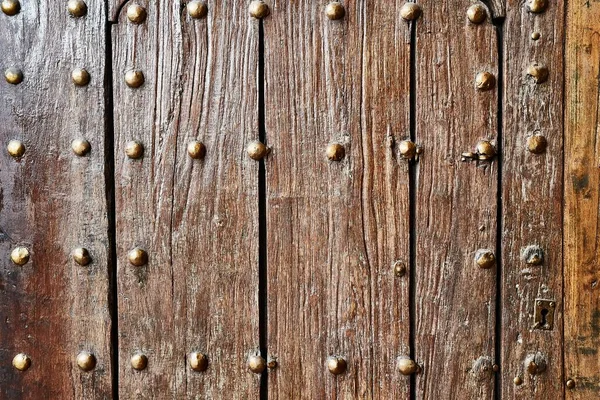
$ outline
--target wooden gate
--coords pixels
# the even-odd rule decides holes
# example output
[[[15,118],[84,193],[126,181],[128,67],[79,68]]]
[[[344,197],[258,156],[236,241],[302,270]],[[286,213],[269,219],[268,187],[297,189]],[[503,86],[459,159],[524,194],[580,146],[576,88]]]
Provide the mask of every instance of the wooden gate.
[[[6,78],[0,85],[0,254],[0,399],[270,399],[593,399],[600,396],[600,301],[598,297],[599,152],[600,2],[580,0],[507,0],[329,1],[1,0],[0,65]]]

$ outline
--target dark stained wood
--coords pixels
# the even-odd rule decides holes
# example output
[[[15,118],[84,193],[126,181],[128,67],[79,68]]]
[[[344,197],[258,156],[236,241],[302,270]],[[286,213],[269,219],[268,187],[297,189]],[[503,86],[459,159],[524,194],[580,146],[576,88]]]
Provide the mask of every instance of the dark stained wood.
[[[273,1],[271,16],[264,21],[265,43],[265,112],[267,141],[273,150],[267,161],[268,342],[269,354],[278,360],[280,366],[269,374],[269,398],[407,398],[410,378],[399,375],[396,369],[396,357],[409,353],[408,277],[394,277],[393,266],[396,261],[409,265],[409,205],[408,164],[400,158],[396,144],[409,136],[409,26],[399,17],[398,6],[361,1],[345,1],[346,15],[343,20],[331,21],[323,14],[326,2],[298,1]],[[326,361],[329,355],[343,356],[348,364],[348,372],[335,378],[327,369]],[[327,161],[325,148],[334,141],[345,145],[346,157],[340,162]]]
[[[489,19],[481,25],[472,25],[465,15],[470,2],[454,0],[428,0],[419,2],[424,10],[417,26],[416,81],[416,139],[424,150],[418,169],[416,203],[415,360],[423,366],[423,372],[417,376],[416,398],[445,399],[481,399],[493,397],[494,382],[493,377],[496,276],[497,268],[481,269],[474,263],[477,249],[496,249],[497,162],[461,162],[461,153],[474,151],[478,141],[484,139],[495,141],[497,132],[497,89],[479,92],[474,84],[477,73],[487,71],[497,75],[497,41],[495,29]]]
[[[113,27],[118,268],[120,393],[122,398],[163,398],[171,396],[201,398],[252,398],[258,396],[260,378],[247,370],[246,359],[258,346],[258,163],[248,158],[245,152],[246,143],[258,136],[257,116],[258,22],[249,18],[244,3],[210,5],[208,18],[195,21],[189,18],[181,2],[141,2],[147,9],[148,18],[141,26],[130,23],[122,10],[118,24]],[[200,351],[209,355],[210,367],[205,373],[194,372],[187,366],[186,353]],[[149,255],[149,265],[137,268],[128,263],[127,254],[136,245],[146,249]],[[207,148],[206,160],[193,160],[187,155],[186,145],[193,139],[202,140]],[[143,86],[137,89],[128,88],[123,80],[126,70],[141,69],[146,78]],[[136,139],[145,145],[144,159],[129,160],[124,153],[126,142]],[[145,371],[133,371],[128,360],[137,352],[144,352],[150,360]]]
[[[507,1],[507,16],[504,28],[504,67],[505,75],[503,111],[503,161],[502,282],[501,350],[502,392],[504,398],[541,399],[553,399],[563,397],[562,360],[562,219],[563,165],[562,161],[563,135],[562,100],[563,71],[562,64],[564,35],[563,31],[564,5],[563,1],[551,2],[547,11],[541,14],[531,14],[519,0]],[[534,329],[535,299],[546,299],[556,301],[553,331]],[[533,377],[526,369],[526,358],[539,352],[547,358],[547,371]],[[550,74],[547,82],[538,84],[526,74],[528,66],[535,62],[547,66]],[[549,143],[544,154],[534,154],[528,151],[528,138],[534,135],[544,135]],[[528,265],[525,260],[526,248],[539,245],[544,255],[543,265]],[[532,40],[531,34],[538,31],[541,36],[539,40]],[[516,386],[512,380],[519,376],[524,383]]]
[[[575,389],[566,389],[567,399],[584,399],[597,398],[600,385],[600,360],[598,353],[600,346],[600,301],[598,295],[598,270],[599,248],[598,237],[599,215],[599,186],[598,159],[600,152],[598,145],[599,116],[600,36],[600,2],[568,2],[566,17],[565,112],[565,144],[564,151],[566,172],[564,179],[565,198],[564,221],[564,310],[564,338],[565,380],[572,379],[575,383]]]
[[[0,83],[0,255],[0,399],[66,399],[70,398],[111,399],[111,371],[109,293],[109,251],[105,172],[105,125],[104,86],[105,62],[105,2],[98,0],[87,0],[88,15],[77,20],[68,15],[65,2],[44,2],[22,1],[20,14],[10,17],[0,12],[0,70],[14,66],[24,70],[24,82],[16,86],[6,83],[3,76]],[[95,353],[98,367],[92,372],[81,372],[75,362],[78,353],[83,350]],[[32,254],[28,265],[16,266],[10,260],[10,252],[16,246],[27,246]],[[26,147],[25,156],[17,162],[8,155],[6,145],[10,139],[22,140]],[[91,83],[86,87],[76,87],[71,80],[72,69],[83,67],[91,73]],[[91,144],[91,153],[84,157],[77,157],[71,149],[71,141],[77,138],[86,138]],[[93,260],[90,265],[83,267],[72,261],[71,252],[79,246],[87,248]],[[31,368],[23,373],[11,366],[13,357],[20,352],[28,354],[32,361]]]

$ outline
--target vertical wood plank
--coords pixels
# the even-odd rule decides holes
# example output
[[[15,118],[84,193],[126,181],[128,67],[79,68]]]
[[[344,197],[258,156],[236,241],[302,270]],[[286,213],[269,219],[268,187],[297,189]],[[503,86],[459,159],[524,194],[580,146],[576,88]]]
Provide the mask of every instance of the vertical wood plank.
[[[424,150],[418,169],[416,201],[416,254],[415,345],[416,361],[423,366],[422,373],[417,376],[417,398],[451,399],[456,398],[492,398],[494,387],[493,373],[496,279],[496,268],[482,269],[475,264],[475,256],[479,249],[494,250],[496,246],[497,162],[461,162],[461,153],[474,151],[479,140],[495,141],[497,132],[497,89],[482,91],[476,89],[475,81],[477,73],[487,71],[497,76],[497,37],[489,16],[481,25],[469,23],[466,13],[471,1],[448,0],[442,1],[419,1],[424,13],[417,24],[416,85],[416,139]]]
[[[566,173],[564,179],[565,198],[564,221],[564,314],[564,336],[565,380],[572,380],[576,387],[565,391],[569,399],[588,399],[597,397],[600,386],[600,360],[597,355],[600,344],[600,302],[598,296],[598,259],[599,255],[598,232],[599,221],[598,168],[599,146],[598,141],[599,117],[600,35],[600,3],[594,1],[574,2],[567,2],[566,22],[565,107],[565,159]]]
[[[14,399],[67,398],[111,399],[111,364],[109,294],[109,250],[105,171],[105,108],[104,104],[105,46],[105,1],[89,0],[87,16],[73,19],[68,13],[65,2],[22,1],[20,12],[12,17],[0,12],[0,70],[15,67],[23,71],[24,81],[17,85],[10,85],[2,77],[0,90],[0,243],[0,397]],[[98,362],[92,372],[82,372],[75,363],[79,351],[93,352]],[[11,262],[10,253],[17,246],[27,247],[31,255],[28,264],[19,267]],[[71,74],[74,68],[84,68],[92,75],[89,86],[77,87],[72,83]],[[20,373],[11,365],[13,357],[22,351],[31,358],[31,368]],[[23,141],[26,151],[18,161],[9,156],[6,145],[13,139]],[[90,141],[91,151],[82,158],[74,154],[70,142],[81,138]],[[71,254],[78,247],[88,248],[92,261],[88,266],[77,265]]]
[[[563,118],[563,81],[564,1],[549,2],[548,10],[539,14],[531,13],[523,1],[507,1],[507,16],[504,28],[504,64],[505,76],[503,110],[503,156],[502,285],[501,365],[503,398],[559,398],[563,397],[562,360],[562,272]],[[556,305],[553,330],[536,329],[534,318],[537,299],[552,300]],[[526,72],[534,62],[549,69],[548,82],[538,83]],[[527,145],[540,135],[547,139],[547,149],[541,154],[531,153]],[[547,361],[546,372],[532,374],[528,369],[531,359],[537,355]],[[532,255],[535,251],[543,253],[543,262],[538,265],[532,263]],[[534,33],[541,34],[538,40],[531,39]]]
[[[410,381],[396,372],[396,356],[409,353],[408,276],[395,278],[392,267],[396,261],[409,265],[408,219],[409,215],[408,168],[394,144],[409,137],[409,27],[398,15],[399,4],[394,6],[356,1],[343,1],[346,12],[342,20],[329,20],[324,13],[327,2],[301,1],[297,2],[273,1],[271,16],[264,21],[265,41],[265,117],[267,141],[273,150],[267,161],[268,343],[270,356],[278,360],[280,366],[269,375],[269,397],[277,398],[406,398]],[[347,372],[336,377],[326,367],[327,356],[342,356],[348,364]],[[328,161],[325,154],[327,145],[337,142],[345,147],[346,155],[342,161]]]

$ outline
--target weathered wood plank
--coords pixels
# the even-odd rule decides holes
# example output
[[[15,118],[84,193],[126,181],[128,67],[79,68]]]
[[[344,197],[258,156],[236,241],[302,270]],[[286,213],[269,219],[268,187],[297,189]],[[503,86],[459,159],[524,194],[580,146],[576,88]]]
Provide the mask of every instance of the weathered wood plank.
[[[270,355],[278,360],[280,367],[269,375],[269,396],[273,398],[406,398],[410,381],[396,371],[396,356],[409,353],[408,276],[394,277],[393,266],[397,260],[409,266],[408,219],[408,166],[400,157],[395,143],[409,137],[409,27],[389,5],[345,0],[345,17],[340,20],[329,20],[325,14],[325,4],[306,0],[297,2],[273,1],[271,16],[265,20],[265,115],[267,140],[273,151],[267,160],[268,342]],[[332,355],[344,357],[348,365],[347,372],[336,377],[329,373],[325,361]],[[346,155],[342,161],[327,161],[326,147],[333,143],[343,144]]]
[[[15,399],[64,398],[111,399],[111,371],[109,293],[109,249],[105,173],[105,120],[104,91],[105,57],[105,2],[97,0],[89,0],[87,16],[75,19],[68,14],[65,2],[21,1],[21,11],[13,17],[0,13],[0,70],[15,67],[23,71],[24,81],[17,85],[8,84],[3,78],[0,84],[0,143],[0,252],[2,256],[0,267],[0,398]],[[93,352],[98,362],[92,372],[82,372],[75,363],[79,351]],[[28,264],[19,267],[11,262],[10,252],[19,245],[28,248],[31,254]],[[76,87],[70,76],[75,68],[85,68],[91,74],[91,81],[87,87]],[[13,138],[25,144],[25,155],[18,161],[9,156],[6,146]],[[11,366],[13,357],[22,351],[31,358],[31,367],[22,373]],[[81,138],[88,140],[92,150],[83,157],[76,156],[71,147],[72,140]],[[92,262],[86,266],[75,264],[71,253],[78,247],[87,248]]]
[[[258,133],[256,81],[258,42],[257,22],[249,19],[245,3],[210,6],[207,18],[192,21],[180,2],[149,1],[141,4],[147,11],[146,21],[136,25],[127,20],[125,6],[113,30],[114,62],[118,280],[119,295],[120,393],[122,397],[163,398],[167,396],[246,398],[258,395],[259,378],[246,370],[247,354],[258,346],[258,313],[256,293],[258,288],[257,207],[258,164],[245,156],[245,144]],[[187,367],[186,354],[196,351],[209,355],[209,370],[201,374]],[[206,160],[192,160],[187,153],[187,144],[194,138],[203,141],[207,148]],[[148,251],[148,264],[137,268],[128,262],[127,254],[135,246]],[[126,86],[124,76],[129,69],[140,69],[145,75],[145,84],[135,89]],[[144,157],[137,160],[128,159],[124,151],[129,140],[139,140],[144,146]],[[133,371],[129,361],[131,356],[139,352],[146,354],[149,361],[146,371]]]
[[[599,188],[598,160],[600,152],[598,140],[599,120],[600,34],[600,3],[593,1],[572,2],[567,2],[566,22],[565,107],[565,157],[566,171],[564,179],[565,198],[564,221],[564,338],[565,380],[572,380],[576,387],[565,391],[569,399],[588,399],[597,397],[600,389],[600,359],[597,354],[600,347],[600,301],[598,295],[599,245],[598,241],[599,213]]]
[[[416,84],[416,140],[425,149],[417,170],[416,219],[415,346],[416,360],[424,369],[417,377],[416,398],[444,399],[465,398],[492,398],[494,386],[493,374],[496,278],[496,268],[482,269],[474,262],[479,249],[495,251],[496,243],[497,162],[475,162],[461,163],[461,153],[474,151],[479,140],[495,141],[497,132],[497,88],[485,91],[477,90],[475,82],[478,73],[486,71],[496,75],[498,61],[496,32],[489,19],[478,25],[468,22],[466,12],[471,2],[455,0],[420,0],[424,12],[417,25]]]

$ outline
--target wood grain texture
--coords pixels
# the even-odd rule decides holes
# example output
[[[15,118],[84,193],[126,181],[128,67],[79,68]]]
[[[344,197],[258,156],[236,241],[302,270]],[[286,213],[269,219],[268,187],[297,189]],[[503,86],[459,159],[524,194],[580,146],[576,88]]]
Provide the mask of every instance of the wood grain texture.
[[[191,20],[180,2],[148,1],[140,4],[147,8],[147,21],[137,26],[126,19],[124,8],[113,30],[115,107],[116,184],[120,363],[120,393],[123,398],[247,398],[259,395],[259,377],[246,370],[246,359],[258,346],[258,312],[257,301],[258,279],[258,164],[245,155],[245,145],[258,135],[257,115],[258,22],[249,18],[245,2],[210,4],[207,19]],[[193,372],[187,365],[186,354],[198,350],[210,356],[210,368],[204,373]],[[147,249],[150,263],[142,267],[133,267],[127,260],[128,251],[137,246]],[[127,88],[123,77],[128,69],[139,69],[145,73],[145,84],[137,89]],[[192,139],[202,140],[207,148],[206,160],[192,160],[185,149]],[[126,158],[124,147],[129,140],[141,141],[145,146],[144,159],[134,160]],[[137,352],[144,352],[149,358],[148,369],[134,372],[128,360]]]
[[[504,27],[504,67],[505,75],[503,113],[503,159],[502,284],[502,306],[501,347],[502,393],[506,398],[538,399],[559,398],[563,396],[562,361],[562,226],[563,164],[561,150],[563,146],[563,117],[562,112],[563,90],[563,69],[562,65],[564,29],[564,1],[551,2],[547,11],[541,14],[530,13],[520,1],[507,1],[507,16]],[[546,299],[556,301],[553,331],[534,329],[535,299]],[[547,359],[547,371],[534,376],[526,370],[526,359],[539,352]],[[537,84],[532,77],[527,75],[527,68],[534,63],[547,66],[550,73],[548,82]],[[544,154],[535,154],[528,151],[528,137],[542,134],[549,143]],[[543,252],[543,265],[531,265],[526,262],[527,249],[537,245]],[[532,40],[531,34],[538,31],[541,35],[540,40]],[[516,386],[512,380],[519,376],[524,383]]]
[[[418,167],[416,202],[415,360],[422,365],[423,371],[417,377],[416,398],[438,399],[471,398],[481,399],[493,397],[494,383],[493,375],[496,280],[496,268],[482,269],[474,263],[477,249],[496,249],[496,201],[498,177],[496,162],[475,162],[461,163],[461,152],[473,152],[479,140],[495,141],[497,132],[497,90],[477,91],[475,83],[476,74],[485,70],[497,76],[498,64],[496,31],[489,19],[479,26],[467,22],[466,11],[471,2],[454,0],[420,2],[424,12],[417,25],[416,84],[416,140],[425,149]]]
[[[0,13],[0,70],[15,66],[24,72],[24,81],[18,85],[10,85],[2,78],[0,85],[0,250],[2,261],[0,267],[0,399],[76,398],[95,399],[111,399],[111,371],[109,293],[109,249],[105,173],[105,123],[104,86],[105,62],[105,1],[88,0],[88,16],[78,19],[69,17],[65,2],[22,1],[20,14],[11,17]],[[78,353],[83,350],[94,353],[98,364],[93,372],[81,372],[75,362]],[[23,266],[15,266],[10,259],[10,252],[16,246],[27,246],[31,253],[30,262]],[[24,157],[17,161],[8,155],[6,145],[10,139],[22,140],[27,148]],[[76,87],[71,80],[71,71],[76,68],[86,68],[92,76],[88,87]],[[93,260],[88,266],[81,266],[72,261],[71,252],[78,247],[87,247]],[[91,152],[85,157],[75,156],[70,143],[77,138],[86,138],[91,144]],[[28,354],[32,361],[30,370],[18,372],[11,364],[13,357],[20,352]]]
[[[397,260],[409,266],[408,235],[408,164],[400,158],[395,143],[409,136],[409,26],[398,15],[399,2],[393,6],[357,1],[345,1],[346,16],[341,20],[329,21],[324,13],[325,3],[306,0],[297,2],[273,1],[271,16],[264,21],[265,43],[265,115],[267,141],[273,150],[267,161],[268,343],[270,356],[278,359],[279,367],[269,374],[269,398],[407,398],[410,380],[396,371],[396,356],[409,353],[408,276],[398,278],[393,275],[393,265]],[[342,356],[348,363],[347,373],[336,377],[327,370],[326,359],[332,355]],[[327,161],[325,147],[335,142],[345,145],[346,157],[340,162]]]
[[[564,180],[565,198],[564,221],[564,338],[565,380],[573,379],[576,385],[574,389],[566,389],[568,399],[588,399],[597,397],[600,389],[600,360],[597,355],[600,344],[600,303],[598,295],[598,271],[599,247],[598,236],[600,200],[598,190],[599,185],[598,162],[600,151],[598,140],[600,110],[599,106],[600,46],[600,5],[597,1],[577,2],[567,2],[566,23],[565,106],[565,175]]]

